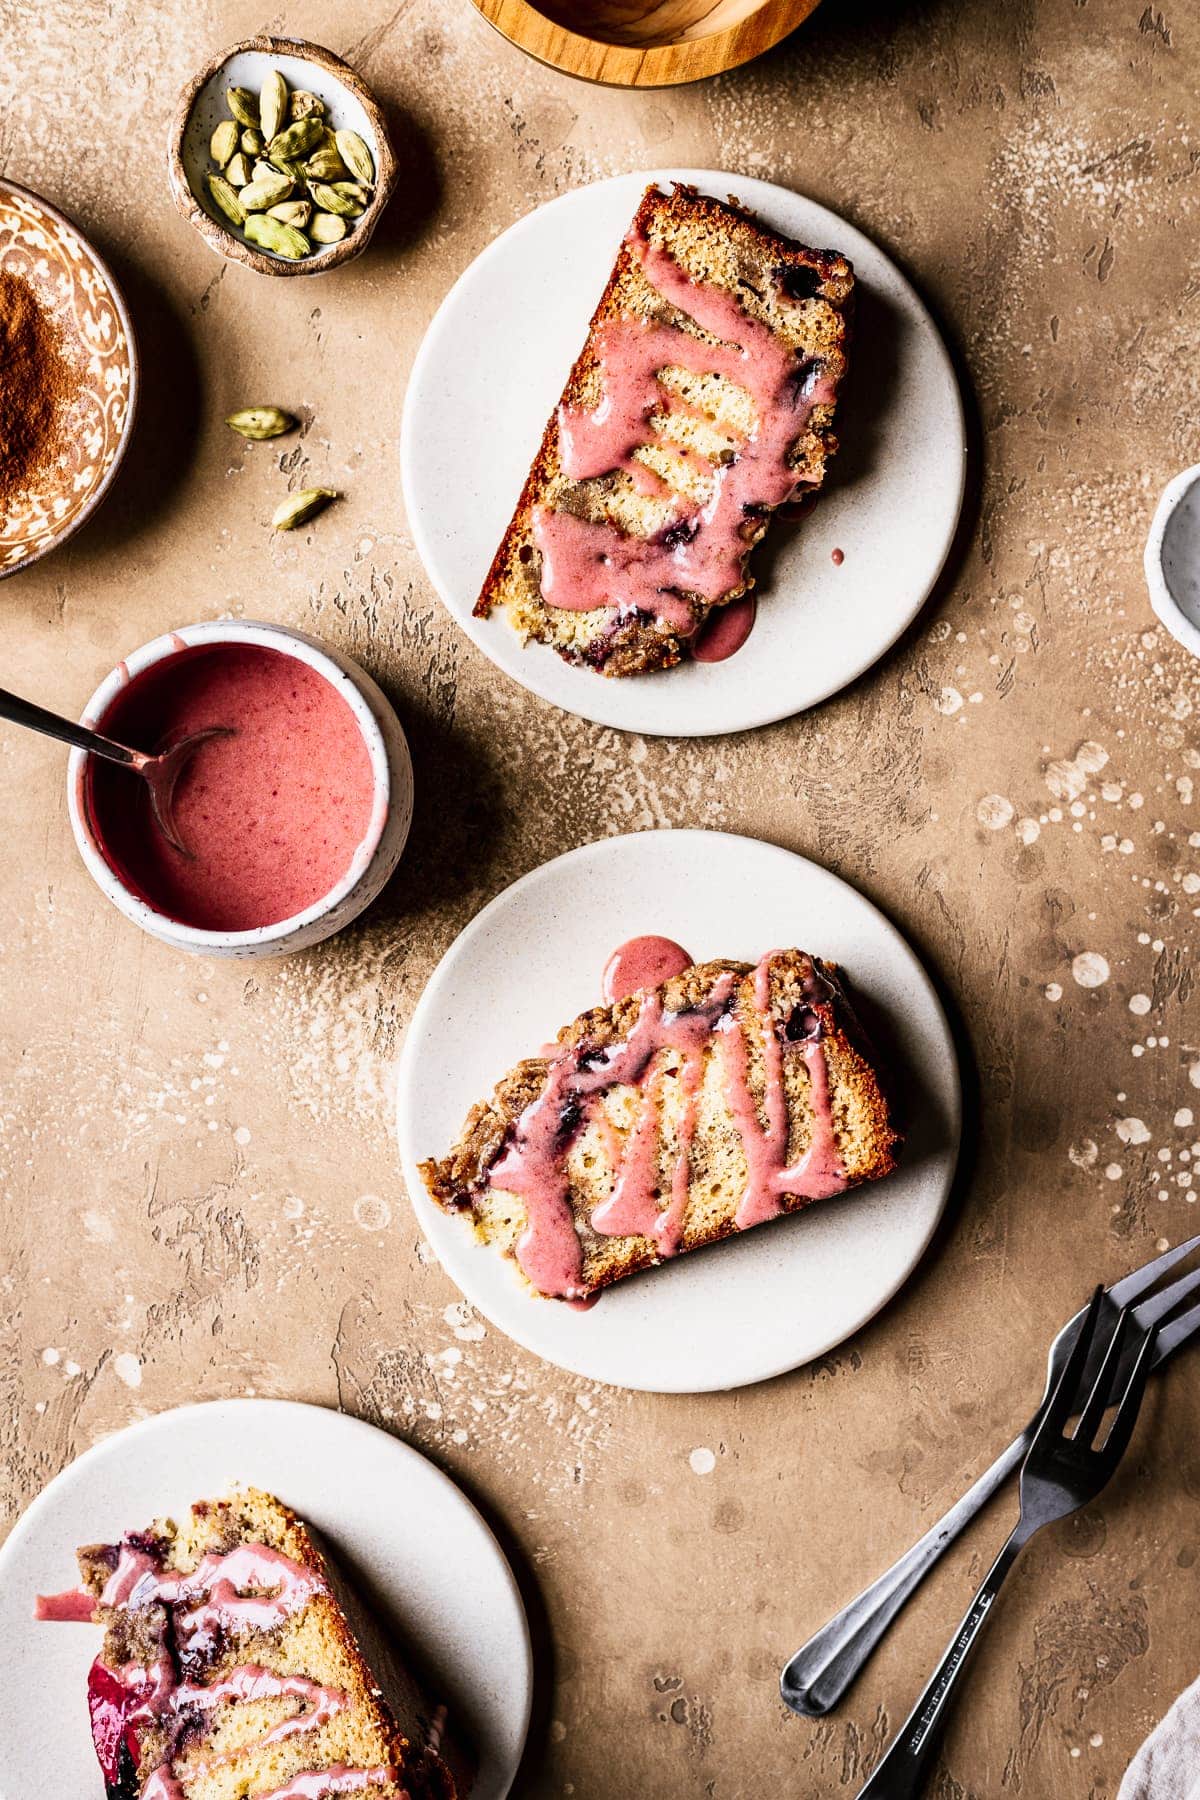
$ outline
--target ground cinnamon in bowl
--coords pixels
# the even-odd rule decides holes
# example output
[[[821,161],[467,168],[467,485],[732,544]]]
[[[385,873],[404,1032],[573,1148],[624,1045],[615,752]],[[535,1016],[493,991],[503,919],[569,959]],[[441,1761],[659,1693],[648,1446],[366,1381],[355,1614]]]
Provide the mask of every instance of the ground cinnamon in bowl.
[[[64,349],[59,325],[39,301],[31,283],[12,270],[0,269],[0,519],[6,516],[14,502],[29,492],[40,476],[61,454],[65,444],[67,412],[79,386],[79,373]]]

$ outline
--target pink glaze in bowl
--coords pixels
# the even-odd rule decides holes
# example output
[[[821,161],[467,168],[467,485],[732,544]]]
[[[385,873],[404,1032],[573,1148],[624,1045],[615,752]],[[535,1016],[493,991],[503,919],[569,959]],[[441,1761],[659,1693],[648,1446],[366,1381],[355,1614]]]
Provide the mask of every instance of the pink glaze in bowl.
[[[408,835],[413,807],[413,777],[407,742],[394,710],[373,679],[341,652],[301,632],[271,624],[243,621],[217,621],[183,628],[152,641],[123,660],[94,693],[82,717],[85,724],[103,731],[106,716],[133,681],[185,652],[227,646],[247,646],[291,656],[328,681],[355,718],[370,763],[372,792],[369,821],[345,874],[311,906],[276,922],[238,930],[206,929],[169,915],[141,892],[107,854],[93,811],[86,753],[72,751],[68,767],[68,805],[72,828],[82,859],[100,888],[125,916],[171,947],[208,956],[247,958],[280,955],[311,946],[344,927],[376,897],[396,867]]]

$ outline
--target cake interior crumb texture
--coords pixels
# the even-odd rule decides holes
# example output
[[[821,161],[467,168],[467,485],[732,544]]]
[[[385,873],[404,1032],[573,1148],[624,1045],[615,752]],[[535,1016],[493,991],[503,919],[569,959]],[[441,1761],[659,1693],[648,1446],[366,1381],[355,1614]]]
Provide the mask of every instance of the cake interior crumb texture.
[[[739,207],[678,185],[670,194],[649,188],[627,235],[475,607],[481,618],[499,609],[523,640],[548,644],[566,660],[616,677],[670,667],[688,653],[709,613],[748,592],[755,584],[746,559],[784,501],[816,495],[837,442],[832,428],[846,357],[854,279],[851,264],[835,251],[810,249],[769,229]],[[691,293],[735,310],[729,331],[775,349],[784,379],[769,407],[788,409],[780,451],[787,468],[766,502],[744,504],[733,523],[739,541],[725,587],[703,593],[687,587],[692,555],[702,549],[720,487],[772,424],[718,354],[710,371],[696,345],[729,349],[727,328],[707,329],[694,317]],[[653,371],[652,400],[623,463],[579,478],[565,468],[563,423],[612,406],[611,369],[619,360],[613,345],[630,340],[628,326],[665,328],[652,337],[665,359]],[[564,516],[608,529],[596,552],[614,571],[607,603],[580,610],[547,601],[545,557],[539,543],[539,520]],[[672,543],[683,545],[678,576],[660,554],[651,565],[662,577],[656,600],[615,573]],[[667,298],[656,269],[683,274]],[[672,341],[685,347],[690,368],[670,361]],[[770,604],[803,605],[803,595],[779,592]]]

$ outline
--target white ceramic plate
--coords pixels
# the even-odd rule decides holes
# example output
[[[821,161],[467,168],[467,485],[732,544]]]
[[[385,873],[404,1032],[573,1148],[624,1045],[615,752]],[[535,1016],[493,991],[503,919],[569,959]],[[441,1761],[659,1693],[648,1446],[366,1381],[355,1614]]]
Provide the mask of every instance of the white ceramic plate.
[[[102,1639],[95,1626],[33,1621],[34,1595],[68,1588],[76,1581],[75,1546],[112,1538],[239,1482],[269,1489],[321,1529],[344,1556],[366,1593],[399,1627],[465,1723],[480,1756],[480,1775],[471,1800],[503,1800],[516,1774],[532,1704],[532,1660],[526,1619],[513,1575],[488,1526],[454,1483],[409,1446],[362,1421],[324,1408],[277,1400],[238,1399],[183,1408],[146,1420],[98,1444],[61,1472],[27,1510],[0,1551],[0,1800],[103,1800],[103,1783],[90,1738],[85,1677]]]
[[[604,839],[545,864],[503,892],[463,931],[434,972],[413,1015],[398,1071],[398,1130],[405,1177],[423,1230],[450,1275],[478,1310],[511,1337],[550,1361],[589,1378],[652,1391],[697,1392],[736,1387],[781,1373],[818,1356],[857,1330],[895,1293],[922,1256],[944,1207],[956,1165],[961,1091],[951,1035],[930,981],[901,935],[858,891],[805,858],[750,838],[686,829]],[[602,966],[620,942],[646,932],[677,939],[697,960],[726,956],[751,961],[773,947],[796,945],[841,963],[898,1075],[910,1132],[899,1170],[889,1178],[619,1283],[585,1312],[531,1294],[508,1261],[476,1242],[466,1221],[442,1213],[425,1195],[416,1164],[449,1148],[471,1103],[488,1093],[505,1070],[600,998]]]
[[[700,736],[758,726],[806,709],[851,682],[882,655],[916,616],[942,568],[956,528],[965,480],[965,440],[961,402],[952,366],[932,320],[904,276],[870,240],[829,210],[772,183],[708,170],[657,170],[623,176],[572,191],[525,217],[488,246],[450,291],[426,333],[409,382],[401,436],[402,480],[413,536],[430,578],[461,627],[497,666],[544,699],[601,724],[652,734]],[[850,384],[838,429],[843,445],[817,506],[798,526],[779,525],[754,556],[761,586],[757,625],[743,650],[723,665],[686,663],[669,672],[617,680],[565,664],[546,646],[522,646],[501,615],[476,621],[472,609],[568,371],[578,354],[617,249],[646,185],[675,179],[722,198],[731,193],[786,235],[849,255],[860,281]],[[836,547],[845,553],[840,568],[830,560]]]

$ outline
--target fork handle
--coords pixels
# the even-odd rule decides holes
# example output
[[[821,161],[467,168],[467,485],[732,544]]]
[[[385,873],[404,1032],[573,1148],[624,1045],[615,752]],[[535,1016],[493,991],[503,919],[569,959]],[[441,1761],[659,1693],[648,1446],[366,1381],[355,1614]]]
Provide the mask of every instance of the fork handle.
[[[856,1800],[916,1800],[923,1793],[937,1756],[951,1696],[1006,1577],[1033,1530],[1019,1521],[985,1578],[942,1659],[905,1724],[859,1794]]]
[[[76,748],[91,752],[113,761],[127,765],[136,764],[140,759],[140,753],[132,751],[71,720],[62,717],[6,690],[0,689],[0,717],[62,741]]]
[[[815,1634],[792,1657],[781,1676],[781,1697],[795,1711],[810,1718],[824,1715],[842,1699],[899,1612],[932,1567],[1020,1463],[1040,1419],[1040,1412],[959,1501],[902,1557]]]

